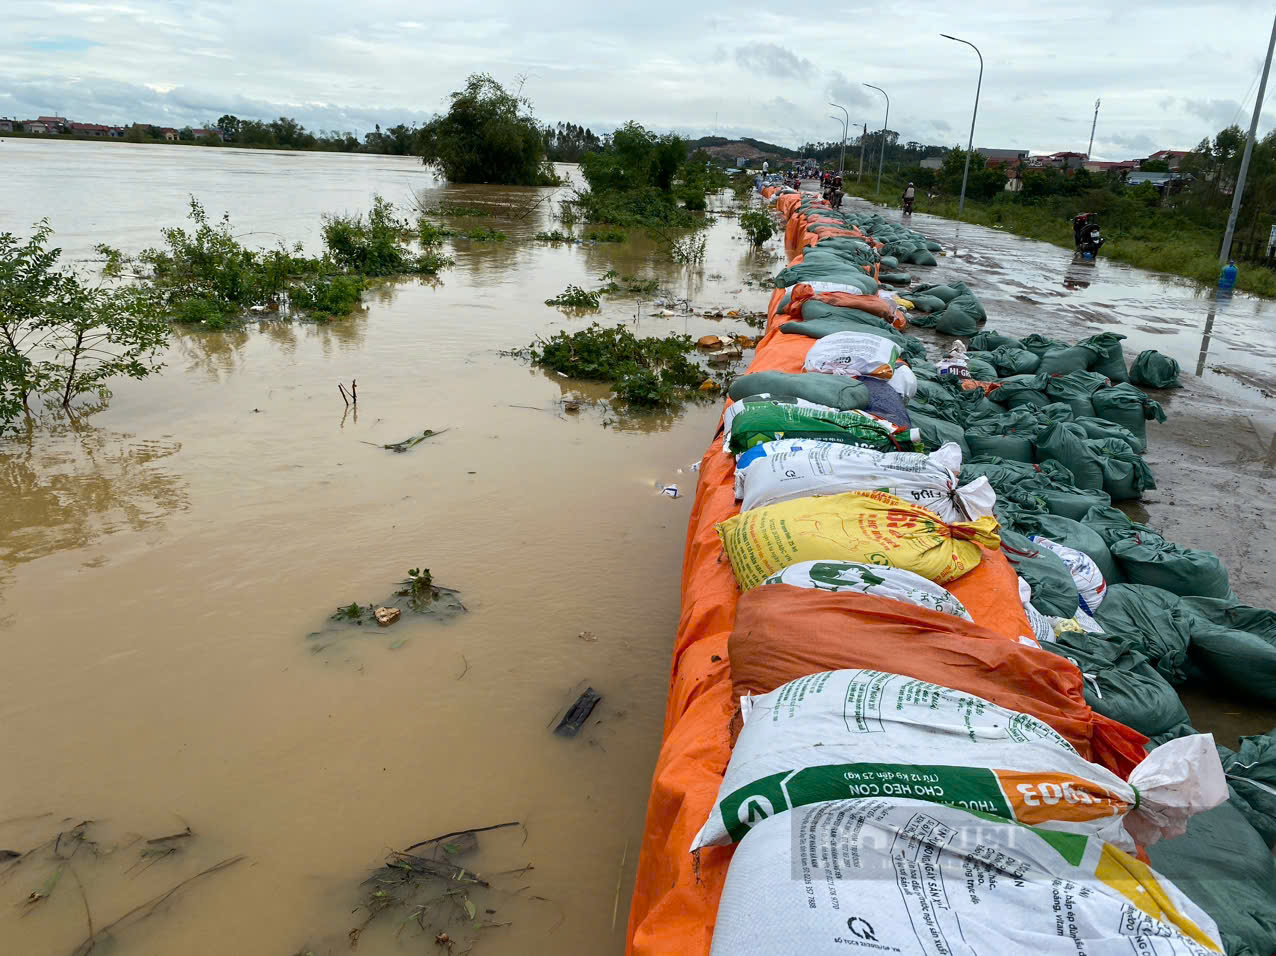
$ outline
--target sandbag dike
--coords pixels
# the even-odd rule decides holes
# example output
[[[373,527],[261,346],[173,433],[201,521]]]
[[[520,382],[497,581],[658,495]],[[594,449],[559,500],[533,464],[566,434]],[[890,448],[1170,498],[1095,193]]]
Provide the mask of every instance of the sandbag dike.
[[[734,488],[736,464],[720,425],[702,460],[684,551],[681,621],[675,640],[662,748],[655,768],[628,927],[627,953],[710,953],[721,894],[736,846],[690,847],[712,811],[740,724],[739,695],[765,693],[802,676],[844,668],[876,669],[934,683],[1033,716],[1062,736],[1086,759],[1127,780],[1151,745],[1193,733],[1175,687],[1210,686],[1223,695],[1276,700],[1276,613],[1237,602],[1220,561],[1208,552],[1180,547],[1111,506],[1155,485],[1139,455],[1164,417],[1155,401],[1129,383],[1119,337],[1109,333],[1078,343],[997,333],[973,290],[960,285],[924,287],[922,271],[938,245],[876,216],[838,213],[811,195],[768,187],[762,196],[783,219],[787,261],[769,301],[767,328],[746,375],[765,372],[772,387],[801,372],[815,342],[839,331],[866,331],[894,341],[917,382],[904,421],[928,453],[951,441],[962,449],[962,484],[984,477],[995,491],[1001,547],[979,545],[980,563],[944,586],[969,613],[969,621],[890,599],[765,584],[742,595],[716,527],[740,512]],[[1265,736],[1244,739],[1240,754],[1221,749],[1230,789],[1228,801],[1191,819],[1187,835],[1155,844],[1147,853],[1154,866],[1214,921],[1226,952],[1260,954],[1276,950],[1276,878],[1269,846],[1275,842],[1276,741]],[[975,387],[938,372],[937,359],[871,302],[884,287],[908,302],[907,321],[962,336]],[[877,389],[833,389],[820,382],[817,398],[839,395],[844,407],[874,408]],[[1088,607],[1098,634],[1077,629]],[[1031,599],[1021,601],[1021,581],[1031,588]],[[775,881],[790,880],[787,864]]]

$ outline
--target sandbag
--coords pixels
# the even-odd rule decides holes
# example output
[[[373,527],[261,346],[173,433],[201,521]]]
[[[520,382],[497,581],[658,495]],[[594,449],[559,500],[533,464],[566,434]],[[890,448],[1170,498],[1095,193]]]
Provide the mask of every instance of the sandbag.
[[[1048,426],[1038,433],[1036,440],[1037,456],[1039,460],[1057,460],[1072,472],[1075,486],[1082,489],[1093,489],[1104,488],[1104,472],[1097,451],[1090,447],[1083,428],[1073,423],[1059,422]]]
[[[989,353],[993,364],[1000,375],[1007,376],[1026,374],[1033,374],[1037,371],[1040,364],[1040,358],[1036,354],[1024,349],[1013,346],[1003,345],[994,349]]]
[[[1048,381],[1047,376],[1034,375],[1012,375],[1001,380],[1000,386],[991,396],[995,402],[1014,408],[1024,405],[1043,406],[1051,403],[1044,390]]]
[[[1098,440],[1087,440],[1086,445],[1098,455],[1103,475],[1103,489],[1115,501],[1139,498],[1145,490],[1155,489],[1156,485],[1151,470],[1127,442],[1116,437]]]
[[[732,421],[728,444],[729,450],[737,455],[756,445],[785,438],[805,438],[862,446],[884,451],[920,451],[920,431],[895,425],[860,410],[830,411],[769,402],[745,405]]]
[[[1079,668],[1085,681],[1085,698],[1094,710],[1151,737],[1164,733],[1189,721],[1189,716],[1173,687],[1151,664],[1144,655],[1121,640],[1108,640],[1106,635],[1064,631],[1040,646],[1068,659]]]
[[[925,249],[916,249],[907,256],[906,261],[912,264],[927,266],[935,266],[939,263],[931,252]]]
[[[950,301],[945,309],[938,314],[934,327],[937,332],[952,336],[972,336],[977,330],[977,323],[984,318],[983,309],[973,295],[963,294]]]
[[[1168,881],[1121,850],[1092,837],[993,822],[983,813],[900,798],[824,802],[762,819],[738,847],[731,861],[714,925],[712,956],[795,953],[816,956],[894,952],[913,954],[1032,954],[1036,956],[1112,956],[1138,953],[1195,956],[1222,951],[1215,922]]]
[[[1077,345],[1089,345],[1099,349],[1101,353],[1089,367],[1094,371],[1101,373],[1115,385],[1128,381],[1128,375],[1121,343],[1127,336],[1112,332],[1103,332],[1082,340]]]
[[[1071,575],[1078,594],[1078,608],[1090,616],[1101,603],[1106,587],[1105,579],[1095,562],[1086,553],[1059,543],[1043,535],[1028,535],[1029,539],[1035,546],[1047,548],[1056,554],[1063,560]]]
[[[1178,596],[1195,595],[1233,600],[1227,572],[1214,552],[1182,547],[1155,534],[1137,532],[1111,545],[1110,552],[1129,583],[1156,587]]]
[[[868,406],[869,396],[863,384],[847,376],[818,373],[790,373],[775,371],[746,373],[734,379],[728,389],[728,396],[735,402],[751,395],[768,394],[778,397],[800,398],[810,402],[842,410],[860,409]]]
[[[1145,736],[1093,712],[1084,701],[1081,675],[1074,667],[1038,647],[1034,640],[1020,641],[947,615],[857,593],[831,593],[767,584],[741,595],[728,647],[733,695],[764,694],[793,679],[831,669],[860,668],[886,670],[929,682],[946,681],[946,685],[1042,719],[1065,737],[1084,758],[1104,765],[1124,778],[1144,756]],[[990,575],[1000,564],[999,600],[1022,616],[1015,579],[995,554],[968,575],[980,586],[974,593],[984,598]],[[1028,622],[1021,619],[1022,635],[1029,636]],[[965,601],[978,619],[972,600]],[[953,593],[966,585],[960,580]]]
[[[927,313],[942,311],[948,303],[936,296],[924,293],[919,294],[910,294],[910,300],[913,304],[914,309],[920,312]]]
[[[1220,746],[1219,751],[1223,768],[1233,793],[1232,800],[1237,808],[1260,834],[1269,849],[1276,845],[1276,732],[1266,734],[1241,737],[1237,752]]]
[[[1051,339],[1034,332],[1021,340],[1020,347],[1042,356],[1049,350],[1069,347],[1066,343]]]
[[[966,428],[966,440],[973,456],[989,455],[1008,460],[1029,463],[1034,460],[1034,439],[1039,427],[1033,414],[1025,409],[1019,409],[993,418],[981,419]]]
[[[1150,846],[1146,852],[1154,868],[1215,920],[1228,956],[1267,956],[1276,950],[1276,865],[1259,836],[1231,801],[1191,818],[1185,835]]]
[[[1132,385],[1125,383],[1095,392],[1092,399],[1095,415],[1122,425],[1146,445],[1146,421],[1154,419],[1163,423],[1166,418],[1161,406]]]
[[[767,578],[762,584],[781,584],[834,592],[856,592],[893,600],[971,621],[972,617],[963,604],[947,589],[910,571],[878,565],[846,561],[808,561],[794,564]]]
[[[961,426],[939,417],[927,414],[918,410],[916,406],[910,406],[909,413],[911,426],[919,431],[924,449],[928,452],[935,451],[944,444],[950,442],[959,445],[965,459],[971,455]]]
[[[1111,499],[1103,490],[1085,490],[1074,488],[1049,488],[1034,492],[1035,496],[1040,499],[1051,514],[1082,523],[1090,509],[1095,507],[1104,508],[1110,507]]]
[[[969,343],[971,349],[983,351],[995,351],[1001,348],[1010,348],[1018,350],[1022,350],[1021,340],[1011,336],[1001,334],[994,330],[985,329],[972,336]]]
[[[939,284],[934,285],[922,285],[917,287],[911,295],[923,293],[939,299],[946,304],[961,293],[961,289],[949,285]]]
[[[1208,681],[1226,686],[1236,697],[1256,700],[1270,706],[1276,701],[1276,612],[1237,604],[1232,600],[1193,597],[1177,599],[1175,610],[1186,615],[1190,621],[1191,642],[1188,657]],[[1168,596],[1172,601],[1174,596],[1158,589],[1147,589]]]
[[[1068,347],[1049,347],[1040,352],[1040,364],[1037,370],[1042,373],[1065,375],[1069,373],[1086,370],[1098,360],[1103,354],[1099,348],[1083,343]]]
[[[1088,438],[1092,440],[1117,439],[1124,442],[1134,453],[1141,453],[1144,449],[1142,441],[1122,425],[1099,417],[1077,417],[1073,420],[1084,429]]]
[[[992,382],[998,379],[999,373],[993,364],[988,359],[990,353],[979,353],[971,351],[967,353],[967,367],[972,379],[985,382]]]
[[[1074,419],[1078,417],[1092,417],[1094,413],[1093,394],[1108,385],[1107,379],[1100,374],[1083,370],[1077,370],[1064,374],[1052,376],[1047,382],[1044,390],[1053,401],[1067,403],[1072,410]]]
[[[735,490],[743,511],[817,495],[831,495],[854,491],[882,491],[928,509],[947,522],[966,521],[989,515],[996,496],[986,481],[960,487],[956,473],[961,467],[961,450],[951,442],[932,454],[881,452],[855,446],[820,441],[784,440],[755,445],[736,459]]]
[[[1070,570],[1061,557],[1050,549],[1035,545],[1025,536],[1003,527],[1000,531],[1004,553],[1018,575],[1027,581],[1032,591],[1032,604],[1041,613],[1053,617],[1072,618],[1079,608],[1079,595]]]
[[[1043,535],[1052,541],[1085,554],[1095,563],[1105,583],[1117,583],[1124,580],[1119,571],[1107,545],[1100,534],[1080,521],[1054,514],[1024,515],[1015,530],[1031,535]]]
[[[1178,377],[1180,368],[1176,360],[1155,350],[1145,350],[1139,354],[1129,370],[1129,381],[1136,385],[1158,388],[1174,388],[1181,387]]]
[[[741,589],[747,591],[789,565],[806,560],[851,560],[903,568],[945,585],[977,566],[982,557],[978,545],[999,547],[996,518],[984,517],[971,522],[944,523],[930,511],[883,492],[854,492],[824,497],[805,498],[744,512],[717,525],[718,534]]]
[[[888,339],[861,332],[843,331],[820,338],[807,353],[803,367],[804,371],[861,376],[869,375],[882,378],[889,378],[900,355],[898,347]]]
[[[990,815],[1055,831],[1098,837],[1132,852],[1135,834],[1142,843],[1183,834],[1189,816],[1225,801],[1228,792],[1217,752],[1209,735],[1183,737],[1155,750],[1126,780],[1080,757],[1061,735],[1034,716],[1005,709],[975,695],[888,672],[850,668],[799,678],[766,695],[741,699],[742,725],[709,818],[692,843],[692,849],[741,841],[755,823],[779,812],[828,800],[882,795],[973,806]]]
[[[890,308],[887,302],[877,296],[866,296],[843,293],[828,293],[821,296],[836,297],[845,296],[844,301],[862,303],[855,306],[831,303],[819,298],[811,298],[790,306],[789,314],[793,317],[806,321],[818,319],[841,319],[859,325],[884,329],[892,327],[889,314],[883,315],[882,310],[870,303],[880,303],[882,307]]]
[[[1157,588],[1128,584],[1109,584],[1103,603],[1093,616],[1111,639],[1120,639],[1139,650],[1172,685],[1178,686],[1185,682],[1189,665],[1188,654],[1194,621],[1175,596]]]

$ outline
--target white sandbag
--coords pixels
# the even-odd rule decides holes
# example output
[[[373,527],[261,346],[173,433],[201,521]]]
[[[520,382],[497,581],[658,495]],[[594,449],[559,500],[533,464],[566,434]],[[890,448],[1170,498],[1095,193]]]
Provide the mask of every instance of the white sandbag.
[[[1032,603],[1031,585],[1021,576],[1017,576],[1019,597],[1030,626],[1038,642],[1047,642],[1054,643],[1056,637],[1053,627],[1053,618],[1038,611]]]
[[[1183,833],[1190,815],[1216,806],[1228,797],[1225,777],[1210,735],[1184,736],[1155,749],[1132,771],[1128,782],[1105,768],[1085,760],[1065,738],[1035,716],[1006,709],[974,695],[905,676],[862,668],[806,675],[762,696],[741,698],[743,723],[710,816],[696,837],[691,849],[739,841],[759,819],[799,806],[846,797],[888,796],[944,802],[1048,829],[1096,836],[1130,850]]]
[[[944,587],[911,571],[886,566],[835,560],[798,562],[767,578],[763,584],[781,583],[805,588],[832,591],[855,591],[877,597],[888,598],[972,621],[972,617],[959,599]]]
[[[1030,535],[1029,540],[1052,551],[1061,557],[1067,566],[1076,586],[1081,610],[1091,615],[1097,610],[1106,593],[1106,583],[1096,563],[1085,553],[1060,544],[1040,535]]]
[[[891,340],[881,336],[851,331],[842,331],[817,339],[809,351],[804,362],[803,370],[857,376],[869,376],[886,379],[892,376],[899,353],[898,346]]]
[[[883,452],[852,445],[806,439],[782,439],[756,445],[736,457],[735,492],[745,511],[799,498],[857,491],[882,491],[924,507],[947,523],[962,522],[992,514],[995,493],[985,479],[960,487],[961,450],[955,443],[947,443],[934,453]]]
[[[905,799],[868,799],[825,802],[762,821],[734,851],[714,922],[711,956],[798,954],[805,956],[950,956],[1207,956],[1223,952],[1216,923],[1169,881],[1144,864],[1100,840],[993,822],[958,808]]]
[[[891,388],[900,394],[905,403],[909,402],[915,397],[918,387],[916,375],[906,363],[897,363],[889,382]]]
[[[723,419],[723,452],[730,453],[731,424],[734,419],[744,408],[746,404],[753,403],[766,402],[777,405],[788,404],[815,410],[832,411],[839,411],[832,407],[812,402],[796,397],[774,397],[769,393],[762,393],[753,396],[749,396],[731,402],[724,412]]]

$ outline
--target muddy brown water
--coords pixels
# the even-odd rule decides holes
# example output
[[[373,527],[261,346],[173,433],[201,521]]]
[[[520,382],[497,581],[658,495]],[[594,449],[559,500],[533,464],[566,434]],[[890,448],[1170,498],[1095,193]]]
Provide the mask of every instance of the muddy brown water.
[[[366,313],[331,325],[264,323],[229,333],[176,332],[161,376],[118,384],[107,407],[76,425],[56,422],[0,445],[0,847],[24,851],[91,817],[102,854],[79,850],[45,903],[20,904],[53,870],[28,861],[0,877],[0,951],[68,954],[88,933],[77,877],[97,927],[234,853],[247,859],[194,885],[118,935],[118,953],[348,953],[361,881],[388,851],[444,832],[517,820],[524,826],[485,834],[472,868],[507,872],[477,902],[481,918],[511,924],[481,931],[474,953],[620,953],[650,778],[661,734],[692,472],[716,425],[716,404],[657,414],[563,413],[556,403],[567,393],[603,394],[499,354],[543,334],[593,321],[542,304],[570,283],[596,288],[607,269],[653,279],[699,306],[764,308],[766,297],[748,277],[779,268],[776,246],[750,253],[729,217],[712,226],[704,269],[683,270],[642,236],[620,245],[550,246],[530,240],[549,220],[547,191],[437,185],[410,159],[38,142],[0,142],[0,226],[17,231],[47,215],[70,262],[86,261],[99,240],[133,250],[157,243],[159,226],[181,222],[191,192],[242,230],[316,244],[321,213],[366,210],[374,191],[400,203],[421,188],[437,199],[489,207],[506,243],[452,243],[456,264],[436,281],[387,284],[368,296]],[[1161,488],[1140,507],[1175,540],[1220,551],[1243,600],[1276,605],[1269,547],[1272,411],[1268,398],[1276,307],[1240,296],[1215,312],[1202,378],[1193,377],[1210,302],[1190,286],[1104,261],[1080,273],[1059,248],[917,215],[913,224],[956,251],[926,277],[967,279],[989,308],[992,328],[1072,337],[1111,327],[1181,360],[1187,387],[1165,398],[1171,424],[1153,429],[1149,458]],[[379,600],[414,566],[461,592],[469,612],[449,622],[407,617],[386,631],[359,632],[316,654],[308,638],[338,605]],[[652,316],[653,303],[607,297],[598,321],[635,321],[647,333],[748,331],[740,321]],[[1192,714],[1223,738],[1270,728],[1272,714],[1202,695]],[[362,953],[436,952],[433,941],[392,915],[364,932]],[[581,737],[564,741],[548,731],[558,711],[587,683],[604,698]],[[189,824],[197,835],[172,857],[142,857],[136,839],[173,834]],[[429,429],[450,429],[401,456],[373,447]],[[359,412],[346,410],[336,384],[359,380]],[[673,500],[657,490],[672,481],[685,495]]]

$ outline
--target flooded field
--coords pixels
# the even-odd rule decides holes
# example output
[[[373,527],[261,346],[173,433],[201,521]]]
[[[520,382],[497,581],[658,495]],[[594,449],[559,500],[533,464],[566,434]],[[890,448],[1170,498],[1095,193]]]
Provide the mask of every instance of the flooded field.
[[[27,851],[65,832],[65,867],[22,862],[0,879],[0,950],[21,954],[70,953],[94,930],[146,904],[115,931],[118,953],[346,953],[369,913],[355,908],[378,884],[360,885],[389,851],[466,828],[520,823],[479,835],[480,848],[457,862],[492,876],[490,888],[430,903],[466,918],[453,953],[620,953],[652,766],[659,746],[686,522],[698,461],[717,423],[716,403],[640,415],[589,406],[571,415],[558,404],[567,393],[605,394],[501,354],[557,329],[636,320],[644,334],[749,332],[741,320],[659,315],[652,301],[606,296],[599,314],[567,315],[542,303],[571,284],[597,289],[608,270],[655,280],[697,307],[764,309],[767,295],[750,278],[779,268],[776,247],[751,253],[729,216],[712,225],[704,268],[675,266],[657,241],[633,233],[627,243],[556,247],[531,238],[552,227],[550,190],[438,186],[412,159],[11,141],[0,144],[0,228],[21,232],[46,215],[69,261],[88,260],[97,241],[137,251],[184,218],[190,193],[244,232],[317,246],[321,213],[365,211],[374,193],[404,204],[414,195],[487,208],[506,242],[450,244],[456,264],[434,281],[384,285],[368,296],[366,313],[330,325],[266,322],[231,333],[175,332],[162,375],[120,384],[102,412],[0,443],[0,850]],[[957,252],[926,276],[965,278],[988,307],[990,329],[1076,338],[1109,328],[1128,335],[1127,353],[1154,346],[1182,362],[1187,387],[1164,398],[1170,423],[1152,430],[1148,457],[1160,488],[1134,511],[1180,543],[1219,551],[1242,601],[1276,605],[1270,548],[1276,306],[1241,297],[1218,306],[1188,285],[1104,261],[1082,268],[1057,247],[916,215],[912,224]],[[408,616],[390,628],[327,629],[338,606],[382,601],[416,567],[459,594],[467,611],[445,620]],[[357,934],[358,953],[440,951],[399,909]],[[1229,738],[1271,728],[1274,715],[1205,698],[1188,701],[1199,728]],[[577,739],[551,734],[558,713],[587,685],[604,698]],[[447,431],[400,455],[378,447],[427,430]],[[150,904],[184,879],[242,854],[245,858]],[[336,385],[358,380],[358,411],[347,409]]]

